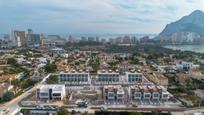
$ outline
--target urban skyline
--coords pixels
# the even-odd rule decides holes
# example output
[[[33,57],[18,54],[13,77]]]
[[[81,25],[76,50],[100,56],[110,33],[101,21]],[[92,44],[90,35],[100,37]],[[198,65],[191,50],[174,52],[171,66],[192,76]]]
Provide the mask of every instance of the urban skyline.
[[[204,6],[204,0],[5,0],[7,1],[0,0],[0,43],[0,115],[104,115],[200,115],[204,115]]]

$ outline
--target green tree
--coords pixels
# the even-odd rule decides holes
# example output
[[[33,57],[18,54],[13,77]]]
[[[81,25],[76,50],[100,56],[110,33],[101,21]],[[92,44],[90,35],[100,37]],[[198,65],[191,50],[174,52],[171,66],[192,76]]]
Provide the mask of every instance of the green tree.
[[[133,114],[135,115],[142,115],[144,114],[140,112],[136,112],[136,113]]]
[[[21,88],[24,89],[28,88],[30,85],[28,81],[29,80],[24,80],[21,85]]]
[[[67,108],[61,107],[57,113],[57,115],[68,115],[68,111],[65,109]]]
[[[171,63],[171,59],[169,58],[164,58],[164,62],[168,64],[169,64],[170,61]]]
[[[36,84],[37,82],[38,81],[34,81],[31,79],[26,80],[28,81],[29,86],[32,86]]]
[[[29,115],[30,114],[30,110],[28,109],[21,109],[20,112],[24,114],[22,115]]]
[[[20,81],[17,79],[13,79],[15,80],[11,80],[11,83],[14,87],[15,94],[17,91],[17,89],[20,85]]]
[[[16,59],[12,58],[8,58],[7,61],[7,63],[13,65],[17,64],[17,63]]]
[[[3,101],[7,101],[11,100],[14,96],[14,93],[12,92],[6,92],[5,94],[4,92],[2,99]]]
[[[90,65],[92,66],[91,67],[94,69],[92,70],[96,72],[99,68],[99,64],[95,63],[94,63]]]
[[[108,64],[112,67],[117,66],[115,65],[119,64],[119,61],[111,61],[113,62],[108,62]]]
[[[55,72],[57,68],[56,64],[52,63],[48,63],[45,67],[45,71],[48,73],[50,73]]]
[[[58,76],[56,75],[51,75],[47,80],[46,82],[49,84],[54,84],[58,83]]]
[[[135,57],[133,58],[128,62],[131,64],[139,64],[139,59]]]

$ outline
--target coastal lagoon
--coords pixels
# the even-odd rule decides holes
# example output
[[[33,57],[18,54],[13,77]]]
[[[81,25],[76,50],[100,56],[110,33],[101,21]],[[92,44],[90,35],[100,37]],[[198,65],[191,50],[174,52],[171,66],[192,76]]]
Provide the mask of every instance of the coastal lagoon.
[[[167,46],[163,46],[163,47],[175,50],[187,51],[191,51],[199,53],[204,53],[204,45],[165,45]]]

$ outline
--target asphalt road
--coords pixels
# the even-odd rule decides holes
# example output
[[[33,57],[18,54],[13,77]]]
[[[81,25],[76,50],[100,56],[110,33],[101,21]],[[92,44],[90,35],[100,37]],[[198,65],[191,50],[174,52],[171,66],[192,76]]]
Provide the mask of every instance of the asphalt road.
[[[0,110],[10,110],[5,114],[3,115],[11,115],[16,111],[21,109],[21,107],[17,104],[24,98],[25,98],[30,95],[30,93],[34,91],[38,88],[43,84],[44,84],[46,80],[51,74],[48,74],[47,76],[43,78],[43,80],[27,91],[25,92],[21,95],[2,105],[0,108]]]
[[[21,95],[4,104],[0,106],[0,110],[7,110],[5,109],[9,110],[9,112],[5,114],[5,113],[2,115],[11,115],[16,111],[21,109],[21,107],[17,104],[24,98],[25,98],[30,95],[30,93],[34,91],[38,88],[45,83],[46,79],[52,74],[48,74],[47,76],[43,78],[43,80],[27,91],[25,92]],[[204,112],[204,108],[199,108],[183,109],[174,109],[176,108],[172,109],[173,108],[163,109],[162,107],[163,110],[168,111],[175,111],[171,114],[176,115],[191,115],[192,113],[199,112]],[[94,113],[95,110],[94,110],[90,108],[76,108],[72,109],[67,109],[70,111],[74,110],[77,111],[83,112],[88,111],[90,113]],[[146,108],[140,109],[142,108],[138,108],[134,110],[131,111],[140,110],[141,111],[147,110],[152,111],[154,109],[155,111],[155,108]],[[112,111],[116,111],[118,110],[113,109]],[[123,111],[124,110],[120,110],[118,111]],[[109,109],[110,111],[112,110],[110,109]],[[1,112],[0,114],[1,115]]]

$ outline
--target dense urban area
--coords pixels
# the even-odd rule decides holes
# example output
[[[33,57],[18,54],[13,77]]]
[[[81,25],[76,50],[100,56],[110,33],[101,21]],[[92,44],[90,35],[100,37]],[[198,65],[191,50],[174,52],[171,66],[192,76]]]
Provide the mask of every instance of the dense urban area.
[[[48,35],[38,34],[29,29],[26,31],[12,31],[12,35],[4,35],[0,43],[1,50],[0,51],[0,114],[5,115],[43,115],[90,114],[103,115],[108,114],[118,115],[122,114],[139,115],[147,115],[158,114],[167,115],[183,113],[187,115],[191,115],[198,109],[203,110],[204,100],[204,54],[187,51],[173,50],[165,48],[147,36],[139,38],[132,36],[121,36],[107,39],[99,36],[89,37],[84,37],[76,38],[71,36],[64,38],[58,35]]]

